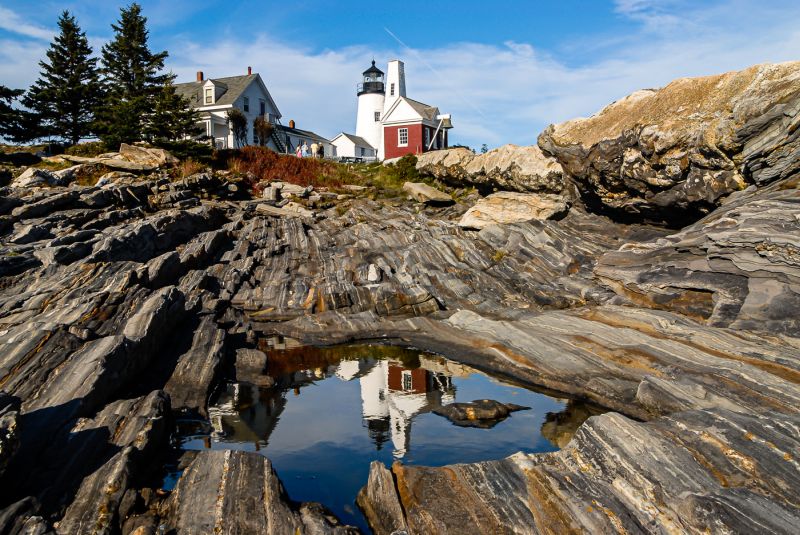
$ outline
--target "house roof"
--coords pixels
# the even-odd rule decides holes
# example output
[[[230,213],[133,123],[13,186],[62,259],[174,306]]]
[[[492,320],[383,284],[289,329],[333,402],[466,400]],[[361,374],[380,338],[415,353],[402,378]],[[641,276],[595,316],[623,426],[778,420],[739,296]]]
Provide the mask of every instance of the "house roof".
[[[397,108],[400,103],[404,102],[410,106],[423,120],[436,121],[436,117],[439,113],[438,107],[431,106],[409,98],[401,96],[396,99],[396,100],[382,118],[382,122],[387,122],[392,114]]]
[[[297,136],[307,138],[312,140],[326,143],[330,144],[331,141],[311,131],[304,130],[295,128],[292,128],[279,124],[275,126],[277,130],[288,134],[292,134]]]
[[[418,101],[405,97],[399,97],[404,99],[414,110],[424,118],[431,120],[435,120],[438,113],[438,108],[433,106],[428,105]]]
[[[359,136],[343,133],[341,133],[335,137],[334,140],[341,136],[342,136],[354,143],[355,145],[360,146],[372,148],[374,150],[375,148],[368,142],[363,138]]]
[[[233,105],[236,101],[252,83],[257,81],[264,91],[278,117],[282,116],[258,72],[253,74],[219,78],[211,78],[204,80],[185,83],[175,84],[176,93],[189,100],[193,107],[204,107],[202,93],[204,85],[209,81],[225,90],[216,100],[213,106],[222,106]]]

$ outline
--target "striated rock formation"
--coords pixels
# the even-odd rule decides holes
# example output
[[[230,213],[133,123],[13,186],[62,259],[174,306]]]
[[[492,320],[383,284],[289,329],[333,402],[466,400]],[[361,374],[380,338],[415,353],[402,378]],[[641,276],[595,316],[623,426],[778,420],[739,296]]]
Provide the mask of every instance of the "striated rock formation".
[[[714,325],[745,329],[763,329],[800,335],[800,320],[795,313],[800,305],[800,221],[796,215],[800,199],[800,177],[775,184],[762,190],[743,193],[700,221],[674,234],[649,242],[626,246],[602,256],[595,270],[597,276],[617,292],[637,305],[676,311]]]
[[[451,196],[424,183],[419,183],[405,182],[403,185],[403,190],[409,194],[409,196],[419,202],[435,205],[452,204],[453,200]]]
[[[238,451],[204,451],[199,453],[184,472],[162,513],[168,527],[183,535],[204,535],[212,533],[248,534],[263,533],[285,534],[304,533],[339,535],[356,535],[360,531],[350,526],[343,526],[319,504],[312,503],[290,504],[282,485],[269,461],[260,455]]]
[[[427,152],[418,156],[416,167],[422,173],[436,178],[457,187],[474,186],[480,190],[488,192],[496,189],[523,192],[562,194],[569,195],[570,189],[563,179],[561,166],[556,160],[547,156],[536,146],[522,147],[514,145],[506,145],[483,154],[475,155],[469,149],[458,148]]]
[[[562,216],[569,210],[569,205],[561,196],[546,194],[528,194],[509,192],[498,192],[490,195],[480,200],[463,215],[459,222],[460,227],[474,229],[481,229],[492,224],[505,224],[557,218]]]
[[[721,198],[750,184],[763,185],[787,177],[800,170],[800,131],[797,127],[800,109],[800,62],[754,66],[742,71],[707,77],[679,79],[660,89],[639,91],[611,104],[589,119],[577,119],[549,127],[539,136],[539,145],[545,153],[556,158],[568,176],[576,183],[584,200],[593,208],[637,220],[656,220],[677,227],[697,219],[719,205]]]
[[[614,413],[590,418],[564,450],[550,454],[528,455],[520,453],[503,460],[432,468],[394,464],[390,472],[379,461],[372,464],[368,484],[359,495],[359,502],[377,535],[389,534],[396,530],[427,534],[544,533],[657,533],[667,531],[679,533],[725,532],[736,533],[793,533],[800,516],[800,502],[795,491],[800,484],[800,473],[794,465],[800,443],[796,430],[800,420],[797,416],[776,420],[767,415],[751,416],[720,409],[684,412],[650,423],[638,423]]]
[[[552,129],[547,136],[581,137],[583,144],[559,145],[566,170],[604,209],[667,221],[666,209],[692,214],[721,204],[714,213],[673,235],[657,227],[619,224],[574,205],[562,218],[486,225],[478,233],[458,226],[467,206],[438,207],[379,197],[342,200],[331,192],[317,191],[292,205],[276,195],[255,199],[220,176],[198,174],[183,180],[123,177],[103,186],[0,188],[0,450],[0,533],[75,533],[242,532],[350,533],[320,505],[291,503],[267,459],[249,454],[211,451],[183,456],[179,484],[172,493],[161,488],[175,416],[206,424],[208,402],[223,368],[257,384],[270,363],[256,345],[261,333],[281,334],[319,345],[373,339],[431,350],[517,384],[547,388],[570,400],[572,414],[546,420],[541,433],[563,451],[436,468],[374,465],[359,502],[376,533],[687,532],[791,532],[799,523],[800,334],[797,323],[798,174],[795,168],[795,63],[692,81],[685,81],[614,104],[598,117]],[[538,174],[523,189],[567,203],[570,184]],[[642,153],[622,182],[613,182],[629,148]],[[660,182],[672,157],[681,173],[673,183]],[[490,180],[521,180],[515,163]],[[705,94],[681,116],[678,103]],[[722,199],[722,194],[749,182],[760,183]],[[609,411],[582,424],[583,415]]]

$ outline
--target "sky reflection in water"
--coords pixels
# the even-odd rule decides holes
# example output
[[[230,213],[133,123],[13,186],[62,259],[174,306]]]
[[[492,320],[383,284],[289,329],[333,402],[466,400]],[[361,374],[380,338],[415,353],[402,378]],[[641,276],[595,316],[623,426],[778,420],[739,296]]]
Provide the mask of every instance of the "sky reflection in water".
[[[213,430],[210,440],[207,435],[189,434],[181,439],[183,449],[237,449],[257,452],[270,458],[290,497],[297,501],[319,501],[331,509],[344,522],[367,528],[354,502],[358,490],[367,482],[370,461],[379,460],[390,466],[393,461],[432,466],[503,458],[516,452],[543,452],[556,450],[566,439],[562,428],[571,426],[575,410],[564,401],[501,382],[473,369],[418,350],[382,346],[358,345],[327,348],[293,348],[270,351],[266,372],[278,381],[273,388],[259,388],[243,381],[245,372],[237,372],[236,380],[230,382],[209,409]],[[454,402],[466,402],[478,399],[488,399],[532,407],[528,410],[519,411],[489,429],[458,427],[430,410]],[[541,434],[549,412],[550,425],[544,428],[552,442]]]

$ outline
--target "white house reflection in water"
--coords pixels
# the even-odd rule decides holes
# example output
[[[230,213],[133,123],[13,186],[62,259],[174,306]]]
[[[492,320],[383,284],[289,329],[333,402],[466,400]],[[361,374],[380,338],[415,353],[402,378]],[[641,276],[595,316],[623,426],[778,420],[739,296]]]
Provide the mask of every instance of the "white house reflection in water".
[[[417,416],[455,401],[456,391],[453,382],[453,377],[467,377],[474,372],[471,368],[434,356],[418,354],[412,363],[404,363],[399,360],[364,357],[350,360],[339,360],[323,355],[317,363],[305,353],[298,364],[308,366],[296,370],[290,354],[284,362],[276,361],[271,353],[270,361],[279,373],[274,376],[276,383],[273,388],[262,388],[242,382],[230,383],[214,405],[208,409],[215,439],[255,443],[257,448],[268,447],[272,433],[291,398],[301,394],[304,388],[324,380],[359,381],[363,424],[378,451],[390,440],[394,459],[402,459],[410,449],[412,420]]]

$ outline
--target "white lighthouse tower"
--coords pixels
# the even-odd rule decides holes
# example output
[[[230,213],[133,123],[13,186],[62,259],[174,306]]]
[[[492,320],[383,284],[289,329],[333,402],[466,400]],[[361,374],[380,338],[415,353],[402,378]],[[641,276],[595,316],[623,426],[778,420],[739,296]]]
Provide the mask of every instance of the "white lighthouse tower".
[[[381,121],[384,109],[385,92],[384,79],[384,73],[375,66],[374,59],[370,68],[363,72],[363,82],[358,85],[358,104],[356,134],[371,144],[376,150],[380,151],[382,146],[383,127]]]

